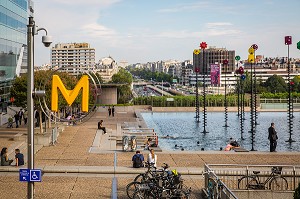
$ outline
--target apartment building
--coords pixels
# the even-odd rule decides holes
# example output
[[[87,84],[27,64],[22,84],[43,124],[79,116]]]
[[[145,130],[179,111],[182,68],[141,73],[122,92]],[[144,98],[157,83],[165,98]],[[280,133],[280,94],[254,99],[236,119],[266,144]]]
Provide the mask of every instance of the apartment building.
[[[58,67],[60,71],[71,73],[72,75],[76,75],[80,73],[81,70],[94,70],[95,64],[95,49],[90,47],[90,44],[86,43],[58,43],[60,44],[55,44],[55,45],[51,50],[51,64],[52,68]]]

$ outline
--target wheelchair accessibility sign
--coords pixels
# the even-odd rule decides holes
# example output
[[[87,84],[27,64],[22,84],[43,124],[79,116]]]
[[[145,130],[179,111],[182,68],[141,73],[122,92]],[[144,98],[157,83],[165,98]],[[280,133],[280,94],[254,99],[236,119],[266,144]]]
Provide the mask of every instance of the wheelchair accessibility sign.
[[[39,169],[31,169],[33,170],[27,169],[20,169],[19,174],[19,180],[25,182],[41,182],[41,170]]]
[[[30,170],[30,182],[41,182],[41,170],[40,169],[36,169],[34,170]]]

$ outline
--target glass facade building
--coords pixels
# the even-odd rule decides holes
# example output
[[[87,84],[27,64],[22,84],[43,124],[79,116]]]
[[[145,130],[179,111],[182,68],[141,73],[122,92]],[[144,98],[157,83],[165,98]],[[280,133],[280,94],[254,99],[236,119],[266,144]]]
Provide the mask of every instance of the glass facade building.
[[[27,68],[26,64],[27,56],[26,52],[27,36],[27,23],[29,14],[31,9],[29,0],[0,0],[0,93],[1,101],[5,102],[9,100],[9,90],[12,80],[21,73]]]

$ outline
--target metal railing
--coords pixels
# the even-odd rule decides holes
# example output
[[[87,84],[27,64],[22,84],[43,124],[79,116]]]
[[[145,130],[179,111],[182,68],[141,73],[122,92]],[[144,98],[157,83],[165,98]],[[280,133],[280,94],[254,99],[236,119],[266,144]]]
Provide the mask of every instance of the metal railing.
[[[51,138],[51,144],[54,145],[55,145],[56,141],[57,143],[58,135],[58,127],[54,127],[53,129],[52,127]]]
[[[275,167],[282,167],[282,170],[280,176],[284,177],[287,180],[288,186],[287,190],[281,190],[284,191],[294,191],[298,185],[300,181],[300,165],[251,165],[231,164],[210,164],[205,166],[210,169],[213,170],[218,176],[227,186],[230,190],[238,190],[238,180],[244,176],[248,176],[253,175],[253,171],[261,171],[259,172],[261,173],[257,174],[261,182],[265,182],[272,172],[272,168]]]
[[[231,198],[238,199],[238,198],[230,189],[223,181],[215,172],[215,171],[210,168],[209,165],[205,164],[204,166],[204,170],[205,176],[204,174],[205,188],[206,191],[209,187],[209,179],[213,179],[217,184],[217,188],[219,191],[218,198],[220,195],[220,198],[225,199],[229,199]],[[215,195],[215,193],[211,193],[209,194]]]

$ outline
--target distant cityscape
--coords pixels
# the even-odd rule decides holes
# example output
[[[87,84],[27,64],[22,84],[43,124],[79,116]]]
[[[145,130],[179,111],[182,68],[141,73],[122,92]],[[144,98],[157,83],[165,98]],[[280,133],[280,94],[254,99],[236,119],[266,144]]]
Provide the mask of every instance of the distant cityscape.
[[[243,67],[246,71],[250,70],[250,65],[245,57],[238,61],[235,60],[235,50],[229,50],[212,46],[198,54],[193,53],[194,49],[190,49],[192,59],[182,60],[161,60],[144,63],[138,63],[130,64],[126,61],[122,60],[115,60],[111,54],[96,61],[96,50],[91,44],[84,42],[76,42],[72,43],[63,43],[53,44],[50,52],[51,63],[40,66],[36,66],[34,70],[43,70],[56,69],[66,72],[76,76],[80,70],[87,70],[99,74],[105,83],[111,81],[113,75],[119,71],[119,68],[125,68],[146,69],[155,72],[166,73],[179,80],[177,83],[188,86],[193,86],[196,84],[195,77],[195,68],[199,69],[199,81],[205,81],[208,86],[212,86],[210,77],[212,67],[216,67],[220,69],[218,86],[224,86],[225,75],[226,76],[228,85],[233,87],[236,83],[236,77],[235,70],[239,67]],[[3,8],[4,10],[0,10],[1,18],[0,28],[5,33],[0,35],[0,95],[1,101],[9,101],[9,92],[13,79],[21,75],[27,73],[27,57],[26,26],[28,17],[33,15],[34,9],[32,1],[7,1]],[[255,66],[257,78],[264,82],[269,77],[276,74],[286,79],[287,75],[287,57],[265,57],[262,55],[256,55]],[[291,78],[299,74],[300,62],[300,58],[290,58]],[[20,17],[7,20],[6,13],[11,12]],[[228,64],[224,66],[222,63],[227,58]],[[16,38],[11,36],[16,34]]]

